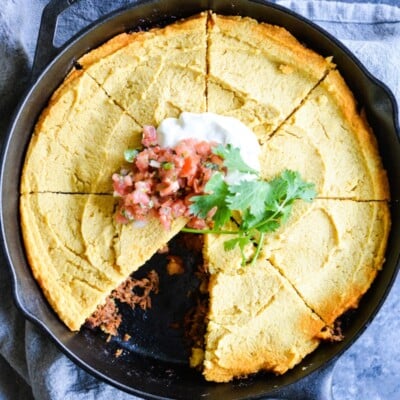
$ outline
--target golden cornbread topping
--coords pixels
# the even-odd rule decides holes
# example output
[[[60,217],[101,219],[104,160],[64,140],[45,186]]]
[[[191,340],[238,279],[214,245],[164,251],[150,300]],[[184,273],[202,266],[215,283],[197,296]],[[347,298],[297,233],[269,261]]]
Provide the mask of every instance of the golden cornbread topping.
[[[281,375],[301,361],[324,340],[332,337],[332,328],[343,313],[356,307],[383,265],[390,226],[389,186],[373,134],[339,71],[331,61],[306,48],[283,28],[237,16],[232,17],[206,12],[159,29],[120,34],[79,59],[80,70],[74,68],[50,99],[37,122],[28,148],[21,178],[20,216],[26,254],[33,273],[53,309],[70,330],[78,331],[99,305],[104,304],[102,329],[116,327],[120,311],[142,312],[129,309],[124,301],[105,299],[133,273],[146,270],[146,263],[161,249],[165,252],[182,230],[201,234],[183,236],[201,240],[198,251],[203,258],[195,263],[209,275],[201,282],[201,293],[207,297],[188,318],[193,327],[187,331],[193,337],[191,366],[200,366],[206,381],[225,382],[263,370]],[[146,315],[159,311],[158,300],[170,291],[176,304],[180,296],[169,283],[193,273],[170,252],[160,275],[160,289]],[[193,133],[169,144],[160,140],[160,126],[170,122],[174,139],[187,126]],[[234,136],[240,143],[216,139],[214,118],[229,137]],[[114,221],[118,199],[113,194],[115,188],[123,207],[117,210],[123,223]],[[123,164],[124,149],[128,163],[123,172],[110,177]],[[174,148],[181,146],[191,157],[178,156]],[[230,124],[235,120],[241,122],[244,131]],[[296,199],[311,200],[317,191],[318,197],[310,203]],[[188,220],[200,225],[187,227]],[[141,287],[132,294],[142,295]],[[130,285],[123,286],[131,296]],[[123,319],[120,334],[126,330]],[[162,153],[172,159],[160,159]]]

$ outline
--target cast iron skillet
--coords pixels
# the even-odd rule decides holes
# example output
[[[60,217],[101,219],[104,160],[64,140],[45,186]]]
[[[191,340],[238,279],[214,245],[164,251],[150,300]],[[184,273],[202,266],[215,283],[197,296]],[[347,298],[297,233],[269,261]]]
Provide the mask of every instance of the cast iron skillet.
[[[328,33],[293,12],[264,1],[226,0],[193,0],[189,2],[176,0],[142,1],[113,13],[91,25],[61,49],[53,45],[57,19],[60,13],[75,2],[70,0],[52,0],[44,11],[33,70],[32,85],[18,108],[3,148],[1,178],[1,224],[4,248],[4,261],[10,265],[13,279],[15,302],[24,315],[47,333],[63,352],[79,365],[97,377],[127,392],[152,399],[247,399],[252,398],[331,399],[331,373],[336,358],[353,343],[370,322],[383,302],[398,270],[400,242],[400,213],[399,206],[400,150],[397,106],[392,94],[384,85],[373,78],[353,55]],[[22,245],[18,211],[19,193],[19,179],[25,151],[36,119],[51,95],[80,56],[120,32],[172,22],[175,18],[185,17],[207,9],[223,14],[250,16],[259,20],[284,26],[299,39],[322,55],[331,55],[364,109],[377,136],[382,157],[390,179],[392,198],[391,208],[393,224],[384,267],[354,313],[346,319],[344,326],[345,339],[339,343],[322,345],[295,368],[282,376],[261,374],[242,381],[225,384],[206,383],[199,374],[189,369],[185,361],[185,351],[180,344],[180,339],[164,326],[157,326],[159,315],[148,316],[144,314],[136,316],[135,324],[147,331],[137,332],[137,337],[127,342],[116,341],[106,344],[103,336],[88,330],[72,334],[59,320],[48,305],[30,272]],[[113,355],[115,350],[122,345],[127,351],[117,360]],[[173,302],[173,291],[161,299],[161,305]],[[150,319],[150,328],[145,324]],[[154,334],[155,326],[159,331]]]

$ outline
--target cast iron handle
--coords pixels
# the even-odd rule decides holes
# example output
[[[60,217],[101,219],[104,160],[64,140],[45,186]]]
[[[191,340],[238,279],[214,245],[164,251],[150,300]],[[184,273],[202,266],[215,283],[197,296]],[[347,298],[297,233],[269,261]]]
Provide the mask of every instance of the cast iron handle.
[[[58,17],[63,11],[79,0],[51,0],[45,7],[42,14],[33,64],[31,74],[32,80],[36,79],[53,58],[57,55],[60,49],[54,45],[54,40],[56,32]]]
[[[61,13],[79,0],[52,0],[44,7],[40,25],[37,44],[32,69],[32,80],[37,78],[45,68],[62,49],[54,45],[54,40],[56,32],[58,18]],[[331,361],[325,366],[316,370],[308,376],[290,385],[280,388],[279,387],[270,399],[289,400],[332,400],[332,378],[335,361]],[[210,0],[210,7],[212,2]]]

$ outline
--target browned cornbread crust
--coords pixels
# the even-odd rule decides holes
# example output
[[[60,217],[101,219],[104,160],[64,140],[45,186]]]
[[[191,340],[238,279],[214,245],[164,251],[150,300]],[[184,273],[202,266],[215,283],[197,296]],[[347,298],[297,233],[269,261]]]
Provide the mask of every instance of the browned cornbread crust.
[[[206,235],[203,254],[211,276],[209,285],[210,305],[204,349],[193,349],[191,365],[201,366],[206,380],[224,382],[262,370],[284,373],[317,347],[322,337],[327,337],[334,321],[345,311],[356,306],[382,266],[390,223],[388,181],[379,156],[376,141],[364,117],[359,115],[354,97],[332,62],[302,45],[283,28],[257,22],[249,18],[231,17],[204,13],[162,28],[117,36],[81,58],[79,69],[73,69],[53,96],[38,121],[28,150],[21,180],[21,222],[28,259],[34,275],[53,308],[70,329],[77,330],[100,302],[133,271],[138,268],[185,225],[185,219],[176,220],[171,231],[164,231],[157,221],[150,220],[144,228],[114,224],[115,200],[112,195],[111,175],[123,164],[123,149],[140,146],[142,125],[157,125],[166,117],[178,117],[182,111],[200,112],[209,111],[238,118],[255,132],[261,144],[261,175],[268,180],[287,168],[300,171],[303,178],[316,184],[318,198],[311,204],[298,202],[288,223],[267,238],[259,260],[253,268],[242,266],[239,251],[223,251],[224,236]],[[255,252],[253,247],[245,250],[249,257]]]
[[[390,214],[387,202],[360,202],[349,200],[315,199],[312,204],[296,203],[293,218],[276,232],[268,237],[263,248],[264,256],[290,281],[307,305],[317,313],[328,326],[333,326],[334,321],[350,308],[356,308],[361,297],[368,289],[383,264],[388,232],[390,228]],[[312,228],[318,226],[318,236]]]

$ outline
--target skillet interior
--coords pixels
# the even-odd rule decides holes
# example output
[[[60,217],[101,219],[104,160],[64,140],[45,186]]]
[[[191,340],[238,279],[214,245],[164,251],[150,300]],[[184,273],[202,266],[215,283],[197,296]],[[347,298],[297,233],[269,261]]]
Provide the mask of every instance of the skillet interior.
[[[74,40],[60,53],[32,87],[21,104],[3,150],[1,185],[1,197],[2,227],[6,257],[11,265],[15,286],[15,295],[17,304],[27,317],[43,328],[64,352],[79,364],[100,378],[128,392],[152,398],[187,398],[234,399],[264,396],[305,376],[324,365],[350,345],[370,321],[382,302],[394,278],[397,268],[400,245],[400,231],[399,186],[394,184],[399,181],[399,169],[400,151],[395,102],[389,93],[368,74],[350,54],[333,39],[311,24],[277,6],[245,1],[198,1],[186,2],[161,0],[157,2],[143,2],[137,6],[120,11],[91,26],[84,35]],[[61,82],[78,57],[121,31],[167,23],[178,17],[185,17],[210,8],[222,14],[248,15],[259,20],[284,26],[302,41],[322,55],[334,55],[334,60],[361,104],[365,108],[369,121],[377,136],[385,167],[388,172],[392,194],[392,214],[393,226],[389,240],[386,264],[370,290],[362,300],[358,309],[350,318],[344,329],[345,339],[339,343],[322,345],[293,370],[282,376],[260,375],[241,382],[222,384],[206,383],[199,374],[189,369],[184,362],[183,351],[174,337],[165,337],[164,347],[160,348],[158,340],[148,340],[154,336],[151,330],[139,337],[138,343],[123,344],[133,350],[117,359],[112,356],[121,343],[113,342],[106,344],[103,337],[86,330],[78,334],[70,333],[50,309],[32,277],[24,253],[19,225],[18,205],[19,178],[26,148],[36,119],[51,94]]]

